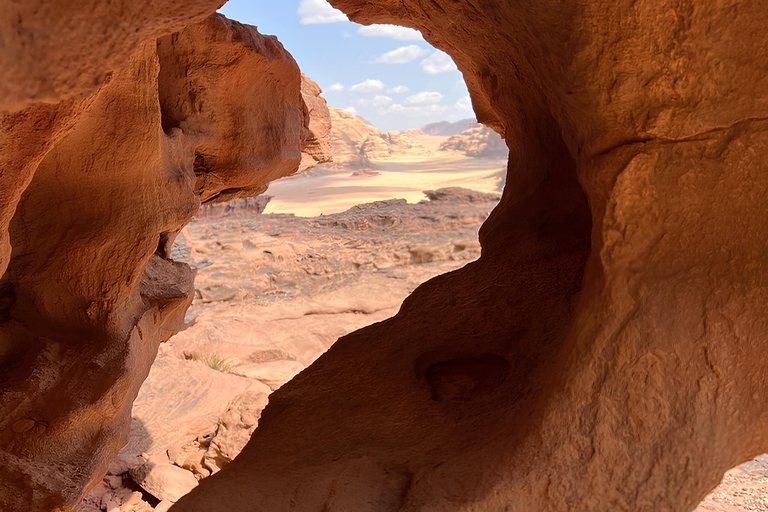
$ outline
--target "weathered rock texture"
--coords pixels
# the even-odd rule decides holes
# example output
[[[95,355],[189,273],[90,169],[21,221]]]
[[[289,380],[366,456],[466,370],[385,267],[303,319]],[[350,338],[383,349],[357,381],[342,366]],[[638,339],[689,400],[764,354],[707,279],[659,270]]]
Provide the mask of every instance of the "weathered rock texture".
[[[27,107],[2,116],[0,152],[0,270],[5,271],[0,283],[0,509],[4,511],[71,510],[88,486],[97,481],[125,442],[132,403],[162,341],[178,331],[194,292],[192,269],[168,258],[173,238],[197,211],[199,204],[259,193],[273,179],[298,172],[304,146],[324,135],[311,128],[324,111],[306,105],[316,89],[302,95],[302,77],[296,63],[276,39],[218,15],[205,18],[219,3],[198,1],[182,6],[159,1],[148,7],[121,2],[85,2],[74,7],[59,2],[36,8],[14,3],[2,12],[14,30],[2,33],[4,70],[2,107],[10,110]],[[314,162],[329,158],[314,150]]]
[[[302,172],[321,163],[332,161],[332,147],[331,142],[332,122],[326,100],[320,95],[322,91],[316,83],[302,74],[302,97],[305,103],[304,116],[304,123],[305,129],[302,133],[302,161],[298,172]]]
[[[397,23],[420,29],[427,40],[448,52],[465,75],[479,120],[503,133],[512,153],[504,198],[482,230],[483,255],[476,263],[428,282],[409,297],[396,317],[340,339],[324,356],[273,395],[242,455],[179,502],[173,512],[326,510],[331,511],[691,511],[731,466],[767,449],[765,347],[768,336],[768,225],[765,212],[768,178],[768,11],[761,2],[595,1],[539,2],[416,0],[330,0],[354,20],[366,23]]]
[[[194,0],[183,5],[171,0],[162,0],[146,5],[127,0],[108,2],[89,0],[74,3],[63,0],[55,0],[43,3],[4,0],[0,5],[0,112],[3,117],[0,132],[3,149],[0,153],[0,252],[0,273],[5,272],[10,254],[8,227],[21,194],[29,183],[37,166],[53,145],[70,130],[90,103],[89,99],[101,86],[110,73],[128,65],[130,56],[141,43],[180,29],[207,16],[224,3],[220,0]]]

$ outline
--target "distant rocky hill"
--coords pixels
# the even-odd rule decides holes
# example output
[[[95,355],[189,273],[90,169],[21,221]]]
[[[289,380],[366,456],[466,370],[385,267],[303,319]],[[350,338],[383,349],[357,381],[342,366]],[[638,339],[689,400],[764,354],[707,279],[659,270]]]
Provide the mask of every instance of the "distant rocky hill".
[[[470,127],[459,134],[451,136],[447,141],[440,146],[439,151],[458,151],[470,157],[493,158],[504,158],[508,153],[508,149],[501,136],[491,129],[479,123],[472,123]]]
[[[425,135],[436,136],[450,136],[459,134],[470,127],[477,120],[470,118],[454,122],[444,121],[429,124],[420,129]]]
[[[272,197],[268,195],[261,195],[253,198],[241,198],[225,202],[206,205],[202,205],[196,215],[197,219],[208,218],[219,218],[241,213],[262,214]]]
[[[403,154],[411,152],[424,155],[427,151],[418,140],[408,134],[396,131],[383,132],[362,119],[345,110],[333,107],[329,107],[332,125],[331,134],[331,141],[333,149],[333,163],[320,166],[319,169],[345,170],[351,168],[357,169],[370,167],[372,160],[385,160],[397,154]]]

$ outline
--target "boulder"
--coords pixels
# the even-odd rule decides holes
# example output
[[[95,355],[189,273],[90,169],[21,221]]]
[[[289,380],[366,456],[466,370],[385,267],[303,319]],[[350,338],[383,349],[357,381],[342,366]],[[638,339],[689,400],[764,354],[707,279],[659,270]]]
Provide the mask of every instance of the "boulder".
[[[204,457],[205,465],[214,473],[232,461],[241,451],[250,439],[251,435],[256,428],[262,411],[268,402],[267,394],[249,391],[238,396],[229,403],[226,410],[219,419],[216,432]]]
[[[175,503],[169,500],[163,500],[154,508],[154,512],[168,512],[171,508],[173,505]]]
[[[161,501],[166,500],[175,502],[198,485],[198,481],[191,472],[168,463],[158,463],[148,462],[142,466],[131,471],[130,474],[131,478],[146,491],[154,496]],[[142,495],[138,493],[139,497]]]

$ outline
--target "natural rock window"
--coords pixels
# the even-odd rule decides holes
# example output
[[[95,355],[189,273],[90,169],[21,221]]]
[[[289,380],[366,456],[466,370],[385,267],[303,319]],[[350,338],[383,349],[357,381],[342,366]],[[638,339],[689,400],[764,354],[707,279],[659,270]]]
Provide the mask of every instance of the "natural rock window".
[[[70,512],[95,485],[117,500],[87,506],[136,512],[147,504],[175,512],[324,510],[331,511],[671,510],[687,512],[698,506],[761,507],[760,502],[725,499],[717,483],[745,487],[753,480],[726,471],[768,450],[765,422],[765,341],[768,337],[765,198],[768,194],[768,11],[762,2],[414,0],[338,0],[301,2],[305,25],[348,18],[364,25],[359,37],[413,37],[414,30],[449,57],[431,53],[418,63],[431,73],[453,64],[463,73],[477,121],[501,134],[511,153],[503,197],[480,231],[481,258],[417,287],[394,316],[343,337],[311,365],[262,401],[286,374],[276,369],[230,403],[217,421],[216,433],[139,462],[117,456],[128,433],[132,407],[161,344],[180,330],[195,290],[191,266],[167,258],[166,234],[181,233],[201,206],[262,195],[269,183],[320,163],[328,146],[316,90],[278,40],[213,12],[222,5],[211,0],[132,2],[28,1],[3,5],[0,62],[0,510]],[[232,364],[219,354],[190,354],[159,361],[151,371],[197,359],[208,380],[191,373],[170,383],[180,398],[195,388],[221,408],[223,400],[203,392]],[[397,229],[386,204],[323,220],[334,229]],[[365,137],[349,159],[385,156],[400,147],[420,148],[401,136],[364,127]],[[474,125],[464,141],[446,141],[445,150],[478,153],[484,129]],[[295,256],[255,240],[241,240],[242,249],[287,262]],[[417,265],[434,265],[441,252],[413,244],[403,256]],[[293,351],[265,349],[248,354],[252,365],[289,361]],[[238,458],[196,485],[187,475],[220,467],[259,423]],[[194,235],[169,252],[193,258]],[[364,76],[360,88],[400,87]],[[189,413],[181,399],[163,401],[173,413]],[[306,311],[325,314],[338,305],[325,300]],[[378,170],[365,165],[355,177],[374,180]],[[446,254],[456,255],[472,245],[459,239]],[[357,126],[349,110],[329,114]],[[415,95],[411,103],[435,101],[436,95]],[[226,298],[230,291],[210,288],[209,297]],[[432,213],[418,211],[417,222],[431,222]],[[373,57],[396,62],[406,52]],[[419,373],[425,354],[438,354]],[[123,485],[140,480],[145,491]],[[241,209],[263,207],[253,200]]]

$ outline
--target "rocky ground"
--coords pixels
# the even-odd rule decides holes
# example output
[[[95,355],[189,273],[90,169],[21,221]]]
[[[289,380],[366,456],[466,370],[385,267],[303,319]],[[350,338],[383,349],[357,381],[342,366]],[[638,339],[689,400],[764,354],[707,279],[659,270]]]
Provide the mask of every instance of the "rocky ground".
[[[269,199],[259,198],[203,211],[179,237],[173,251],[174,259],[188,261],[197,271],[195,300],[188,313],[189,328],[161,346],[159,355],[134,405],[130,441],[103,481],[90,493],[82,508],[87,511],[126,512],[164,511],[202,479],[221,469],[238,454],[256,427],[270,393],[304,369],[342,335],[394,315],[405,297],[418,285],[436,275],[457,269],[480,256],[477,231],[496,203],[498,196],[455,188],[426,192],[428,199],[414,205],[398,199],[359,205],[339,214],[311,217],[278,214],[260,215]],[[693,512],[768,511],[768,456],[762,456],[727,473],[721,485]]]
[[[768,510],[768,455],[762,455],[726,473],[721,484],[709,495],[701,503],[693,512],[731,512],[754,511],[763,512]]]
[[[416,205],[397,199],[356,206],[343,213],[309,218],[282,214],[261,215],[248,205],[207,213],[215,216],[195,219],[178,239],[172,257],[187,261],[197,269],[195,300],[188,313],[189,328],[162,345],[156,362],[134,405],[130,441],[101,484],[88,495],[84,509],[88,511],[126,512],[163,511],[204,478],[229,463],[249,439],[271,392],[305,368],[342,335],[394,315],[405,297],[418,285],[436,275],[451,271],[479,257],[478,229],[498,201],[498,196],[459,189],[445,189],[426,193],[428,198]]]

